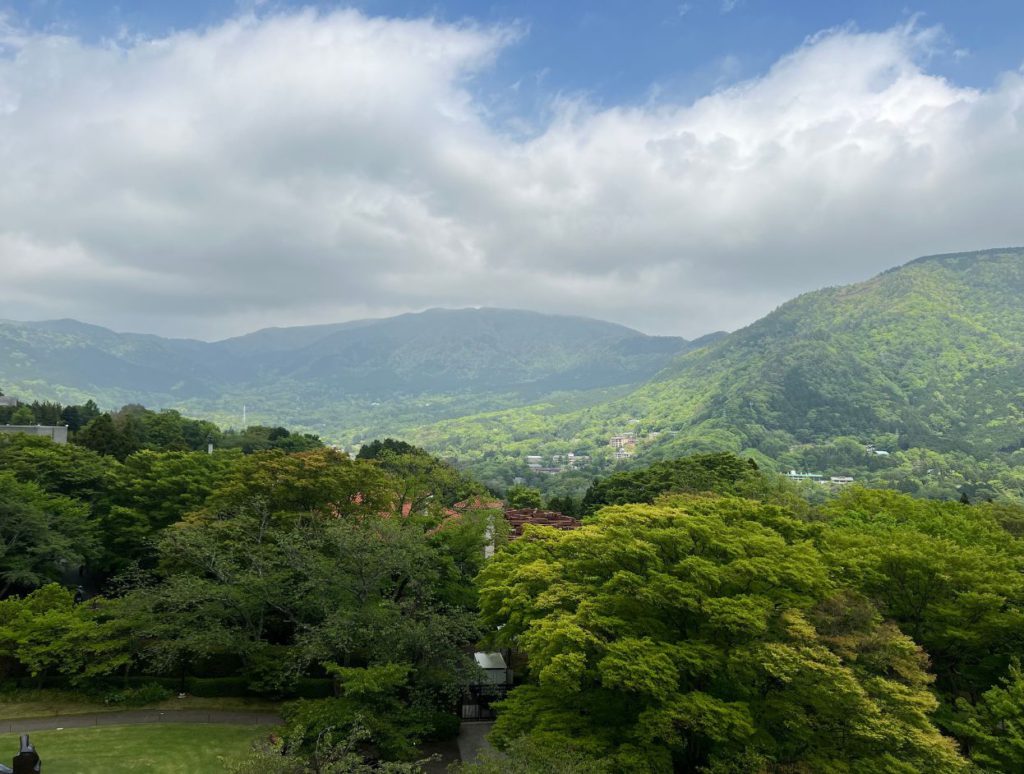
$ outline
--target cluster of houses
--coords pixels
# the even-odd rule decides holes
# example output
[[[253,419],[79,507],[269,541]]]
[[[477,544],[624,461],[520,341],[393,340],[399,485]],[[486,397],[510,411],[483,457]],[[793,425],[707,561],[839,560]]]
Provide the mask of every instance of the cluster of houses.
[[[609,439],[608,444],[614,451],[614,459],[619,460],[628,459],[634,455],[639,441],[651,442],[657,439],[661,435],[661,431],[650,431],[643,435],[642,439],[638,438],[637,434],[633,432],[626,432],[615,435]],[[630,420],[633,424],[640,420]]]

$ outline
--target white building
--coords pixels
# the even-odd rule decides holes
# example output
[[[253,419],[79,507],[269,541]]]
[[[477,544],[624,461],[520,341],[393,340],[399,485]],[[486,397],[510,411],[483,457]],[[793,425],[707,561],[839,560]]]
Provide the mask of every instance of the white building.
[[[54,442],[58,444],[66,444],[68,441],[68,426],[30,425],[0,425],[0,433],[16,434],[16,433],[50,438]]]

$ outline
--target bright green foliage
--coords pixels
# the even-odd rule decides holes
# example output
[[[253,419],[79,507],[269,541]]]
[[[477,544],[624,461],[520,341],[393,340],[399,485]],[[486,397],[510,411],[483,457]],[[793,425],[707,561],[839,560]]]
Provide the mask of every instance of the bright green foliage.
[[[810,542],[817,528],[798,521],[780,507],[733,498],[678,496],[651,505],[604,508],[585,528],[567,534],[538,527],[500,553],[480,575],[482,616],[500,643],[521,648],[529,659],[531,682],[511,692],[492,736],[501,747],[526,734],[542,743],[572,745],[586,755],[608,758],[614,771],[743,770],[753,755],[769,766],[812,771],[958,771],[965,767],[951,743],[940,735],[928,717],[935,708],[924,656],[910,639],[882,621],[867,601],[835,589],[825,557]]]
[[[1004,673],[1011,655],[1024,651],[1024,541],[1010,535],[1001,525],[1011,508],[984,504],[975,506],[920,500],[893,492],[851,488],[820,510],[829,523],[821,538],[821,546],[839,580],[869,596],[887,618],[891,618],[928,653],[941,690],[952,697],[966,695],[975,699]]]
[[[74,635],[82,620],[75,609],[71,592],[55,584],[51,584],[33,592],[24,598],[13,597],[0,601],[0,654],[5,664],[5,672],[10,672],[18,662],[33,675],[75,670],[81,666],[83,655],[74,648]]]
[[[542,496],[539,490],[523,486],[513,486],[508,489],[505,496],[506,505],[511,508],[540,508],[542,504]]]
[[[985,771],[998,772],[1024,771],[1024,678],[1019,659],[1015,658],[1011,664],[1009,671],[999,684],[983,694],[978,704],[973,706],[965,700],[958,702],[959,713],[952,724],[954,732],[968,743],[972,760]]]
[[[776,476],[765,477],[753,461],[742,459],[730,453],[710,453],[693,455],[656,463],[644,468],[615,473],[592,484],[583,499],[584,512],[592,513],[603,506],[633,503],[652,503],[658,496],[668,492],[683,493],[708,492],[746,496],[767,494]]]
[[[124,614],[124,605],[119,601],[93,600],[88,604],[74,604],[72,592],[55,584],[49,584],[23,597],[10,597],[0,602],[0,676],[10,676],[22,672],[34,677],[64,675],[74,684],[86,683],[94,678],[120,672],[130,667],[136,634],[133,628],[136,622]]]
[[[11,424],[18,425],[32,425],[36,424],[36,420],[35,415],[31,408],[27,406],[19,406],[13,413],[11,417]]]
[[[0,435],[0,469],[14,473],[20,480],[34,482],[50,493],[64,495],[97,504],[105,499],[114,481],[114,475],[119,467],[117,461],[76,445],[58,445],[46,438],[23,435]]]

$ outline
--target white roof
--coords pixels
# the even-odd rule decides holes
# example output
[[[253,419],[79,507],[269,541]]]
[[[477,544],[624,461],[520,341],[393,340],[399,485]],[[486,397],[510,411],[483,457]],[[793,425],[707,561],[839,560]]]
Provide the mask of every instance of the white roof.
[[[506,669],[506,665],[500,652],[475,652],[474,657],[476,662],[482,669]]]

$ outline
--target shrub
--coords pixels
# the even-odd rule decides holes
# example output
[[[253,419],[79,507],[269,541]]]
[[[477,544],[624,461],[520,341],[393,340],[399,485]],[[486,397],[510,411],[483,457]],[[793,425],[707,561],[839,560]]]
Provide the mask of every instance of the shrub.
[[[165,701],[174,695],[173,691],[155,682],[148,682],[136,688],[126,688],[110,690],[102,694],[103,703],[130,706],[141,706]]]

